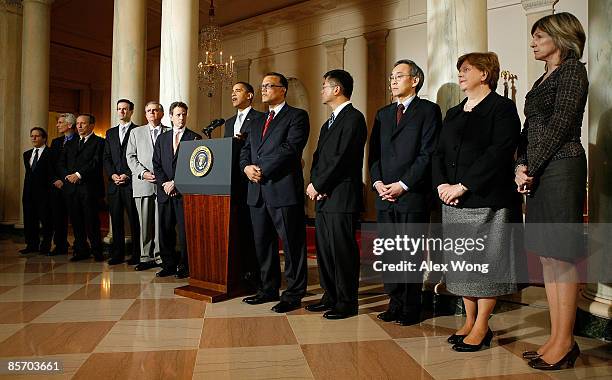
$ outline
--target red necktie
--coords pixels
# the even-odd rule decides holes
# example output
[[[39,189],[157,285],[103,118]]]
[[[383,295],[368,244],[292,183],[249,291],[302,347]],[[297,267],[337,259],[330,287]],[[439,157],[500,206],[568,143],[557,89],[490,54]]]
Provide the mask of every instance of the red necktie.
[[[275,112],[273,110],[269,112],[269,115],[264,126],[262,137],[264,137],[265,136],[269,126],[274,117]]]
[[[403,115],[404,108],[405,108],[403,104],[401,103],[400,103],[397,108],[396,115],[396,125],[399,125],[401,119]]]

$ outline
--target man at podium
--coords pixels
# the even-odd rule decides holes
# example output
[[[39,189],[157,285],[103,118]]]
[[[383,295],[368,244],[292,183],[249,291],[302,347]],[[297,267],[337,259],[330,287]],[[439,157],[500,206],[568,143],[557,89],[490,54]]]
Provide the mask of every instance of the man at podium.
[[[280,297],[280,302],[271,309],[281,314],[301,307],[301,299],[305,295],[307,283],[306,238],[303,189],[304,185],[301,162],[302,152],[308,140],[309,130],[309,119],[306,111],[287,105],[285,101],[289,83],[283,74],[273,72],[265,75],[261,84],[262,99],[269,109],[264,118],[260,118],[257,123],[253,123],[241,152],[240,167],[249,180],[247,203],[250,207],[255,243],[255,248],[261,275],[261,286],[256,295],[244,298],[243,302],[250,304],[260,304],[278,300],[281,281],[278,236],[282,240],[285,259],[285,275],[287,282],[287,287]]]

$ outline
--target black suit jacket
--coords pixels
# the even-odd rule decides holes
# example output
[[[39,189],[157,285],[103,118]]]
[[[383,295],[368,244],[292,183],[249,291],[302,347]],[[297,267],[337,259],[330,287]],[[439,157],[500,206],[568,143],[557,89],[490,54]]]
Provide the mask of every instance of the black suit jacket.
[[[267,205],[274,207],[282,207],[303,204],[304,200],[304,184],[301,161],[303,150],[308,140],[309,132],[309,120],[307,111],[285,104],[271,122],[266,135],[262,137],[262,133],[268,114],[258,119],[258,123],[252,123],[250,132],[241,151],[240,164],[240,169],[243,173],[245,167],[252,164],[257,165],[262,169],[263,177],[260,183],[249,182],[247,201],[250,206],[255,206],[263,195]]]
[[[371,134],[369,152],[369,163],[371,182],[381,181],[386,184],[402,181],[409,189],[393,203],[376,198],[376,208],[381,211],[394,207],[400,212],[426,212],[429,207],[429,196],[431,192],[431,156],[435,149],[439,132],[441,127],[441,112],[438,105],[425,99],[421,99],[417,96],[410,103],[398,125],[396,121],[397,102],[384,107],[377,112]]]
[[[363,210],[362,168],[365,143],[367,139],[367,128],[365,119],[362,113],[353,107],[352,104],[348,104],[340,112],[329,129],[327,121],[322,125],[317,147],[314,153],[311,171],[311,182],[316,190],[320,193],[327,194],[327,198],[316,202],[316,211],[348,213],[353,212],[359,212]]]
[[[241,127],[240,134],[249,133],[251,124],[256,122],[256,120],[265,114],[259,111],[258,111],[253,108],[251,108],[247,114],[245,119]],[[233,137],[234,133],[233,129],[238,114],[234,114],[231,118],[227,119],[225,123],[225,128],[224,137]]]
[[[57,180],[63,180],[62,174],[60,170],[58,170],[58,165],[64,150],[64,141],[65,137],[63,135],[53,139],[49,148],[51,154],[50,156],[52,164],[51,171],[51,182],[55,182]],[[75,133],[71,139],[77,139],[80,137]]]
[[[63,189],[68,194],[72,194],[77,191],[86,191],[91,195],[95,197],[103,197],[104,191],[102,163],[105,140],[93,133],[79,150],[79,136],[76,136],[65,145],[58,166],[58,170],[64,183]],[[73,184],[65,180],[66,175],[79,172],[81,179],[77,184]]]
[[[154,174],[156,178],[157,192],[157,198],[158,202],[165,203],[168,201],[169,197],[163,189],[163,183],[173,180],[175,174],[176,164],[181,145],[180,143],[175,155],[173,151],[173,128],[161,134],[157,139],[154,147],[154,151],[152,159]],[[180,141],[201,140],[201,136],[186,127]]]
[[[119,127],[110,128],[107,132],[105,142],[103,158],[103,163],[104,169],[108,178],[108,193],[111,194],[116,192],[118,187],[114,182],[111,177],[114,174],[125,174],[128,176],[128,180],[122,187],[131,187],[131,179],[132,174],[127,162],[126,151],[128,140],[131,130],[137,127],[134,123],[130,123],[122,144],[120,140]]]
[[[513,161],[520,137],[520,121],[514,102],[492,91],[470,112],[464,112],[463,108],[467,98],[458,105],[448,110],[433,161],[434,188],[443,183],[455,184],[461,183],[470,190],[460,199],[459,207],[475,208],[484,207],[509,207],[514,205],[518,196],[514,179]]]
[[[47,199],[51,187],[53,170],[52,159],[52,153],[49,147],[45,147],[44,151],[40,154],[36,165],[33,171],[30,165],[30,160],[33,153],[33,148],[23,153],[23,158],[25,170],[24,184],[22,198],[26,200],[31,197],[42,198]]]

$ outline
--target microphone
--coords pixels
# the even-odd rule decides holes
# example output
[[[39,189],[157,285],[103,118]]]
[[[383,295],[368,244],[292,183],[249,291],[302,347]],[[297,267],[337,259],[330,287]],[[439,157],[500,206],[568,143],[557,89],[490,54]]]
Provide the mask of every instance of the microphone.
[[[208,133],[212,132],[212,131],[225,123],[225,119],[221,118],[220,118],[212,121],[211,122],[209,125],[202,130],[204,133]]]

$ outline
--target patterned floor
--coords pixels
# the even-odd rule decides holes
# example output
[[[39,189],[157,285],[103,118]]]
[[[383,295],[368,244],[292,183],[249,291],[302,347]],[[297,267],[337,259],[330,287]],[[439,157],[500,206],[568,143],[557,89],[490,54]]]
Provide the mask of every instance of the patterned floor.
[[[492,348],[475,353],[457,353],[451,350],[445,339],[461,321],[461,317],[447,316],[428,319],[419,325],[404,327],[382,323],[375,318],[376,312],[384,309],[386,299],[377,286],[361,287],[360,314],[347,320],[327,321],[318,314],[299,310],[283,316],[270,311],[271,304],[248,306],[236,299],[216,304],[210,304],[175,296],[172,289],[186,282],[155,278],[155,270],[135,272],[128,266],[109,267],[104,263],[87,262],[69,263],[66,257],[20,256],[16,251],[24,246],[6,238],[0,240],[0,358],[62,360],[65,372],[54,376],[40,375],[45,378],[110,379],[335,379],[559,379],[612,379],[612,352],[610,346],[593,339],[577,338],[583,352],[575,369],[546,373],[531,370],[519,356],[523,350],[532,349],[543,342],[547,334],[547,312],[544,294],[540,288],[527,288],[520,294],[509,298],[500,312],[491,319],[491,327],[496,333]],[[315,277],[311,276],[309,292],[320,293]],[[311,262],[310,274],[316,274],[315,262]],[[308,302],[314,302],[321,294],[304,299]],[[0,377],[18,379],[22,376],[6,375]]]

